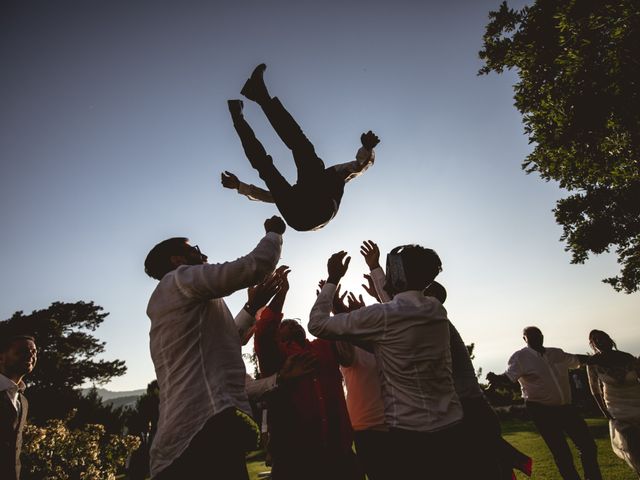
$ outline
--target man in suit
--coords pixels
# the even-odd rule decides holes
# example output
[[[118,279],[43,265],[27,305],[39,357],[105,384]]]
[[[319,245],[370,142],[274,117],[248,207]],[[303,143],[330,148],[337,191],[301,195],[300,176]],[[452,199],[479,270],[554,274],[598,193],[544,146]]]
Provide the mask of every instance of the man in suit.
[[[33,370],[37,359],[37,350],[34,338],[30,336],[20,335],[0,339],[0,478],[10,480],[14,479],[19,480],[20,474],[20,455],[22,443],[22,433],[27,417],[28,403],[23,393],[26,387],[22,379]]]

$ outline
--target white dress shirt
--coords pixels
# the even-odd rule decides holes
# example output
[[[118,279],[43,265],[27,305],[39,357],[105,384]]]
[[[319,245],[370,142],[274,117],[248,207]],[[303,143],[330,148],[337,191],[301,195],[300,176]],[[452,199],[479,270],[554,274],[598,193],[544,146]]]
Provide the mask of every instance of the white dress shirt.
[[[151,475],[155,476],[179,457],[209,418],[229,408],[234,407],[247,413],[251,412],[245,389],[245,367],[241,354],[241,330],[250,326],[252,316],[240,313],[235,322],[223,298],[238,290],[257,284],[273,271],[280,257],[282,237],[274,232],[266,234],[251,253],[237,260],[220,264],[183,265],[164,276],[151,296],[147,310],[151,322],[150,337],[150,348],[159,386],[160,400],[160,413],[157,432],[150,451]]]
[[[322,289],[311,311],[308,329],[316,337],[339,340],[358,340],[371,342],[382,376],[381,380],[386,422],[389,427],[425,432],[435,431],[446,428],[462,419],[462,408],[455,391],[451,374],[451,355],[449,345],[449,331],[446,310],[437,300],[425,296],[419,291],[407,291],[397,294],[392,301],[366,307],[347,313],[330,316],[336,285],[327,283]]]
[[[513,382],[518,381],[521,387],[522,395],[525,400],[535,402],[549,406],[567,405],[571,403],[571,391],[568,370],[580,367],[580,362],[577,356],[565,352],[558,348],[545,348],[544,355],[527,346],[513,354],[509,360],[507,369],[505,373]]]
[[[476,373],[467,348],[459,333],[453,324],[449,320],[450,345],[452,360],[452,375],[456,392],[460,399],[468,399],[481,397],[483,394],[477,378]],[[391,299],[383,287],[385,282],[385,274],[382,268],[377,268],[371,271],[371,276],[377,293],[381,301],[385,302]]]
[[[13,381],[4,375],[0,373],[0,395],[3,391],[7,395],[12,404],[16,410],[16,412],[20,412],[20,408],[19,393],[23,393],[26,388],[25,384],[22,380],[17,384]]]

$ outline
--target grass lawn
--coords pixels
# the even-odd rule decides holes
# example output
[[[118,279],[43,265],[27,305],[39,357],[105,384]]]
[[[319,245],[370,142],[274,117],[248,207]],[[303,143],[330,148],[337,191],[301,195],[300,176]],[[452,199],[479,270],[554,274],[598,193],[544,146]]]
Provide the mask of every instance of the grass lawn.
[[[533,473],[531,478],[535,480],[549,480],[561,478],[553,461],[551,454],[532,423],[512,420],[503,422],[503,437],[516,447],[533,458]],[[604,480],[634,480],[638,478],[623,460],[618,458],[611,449],[608,426],[608,422],[604,419],[587,419],[587,423],[598,447],[598,458]],[[571,441],[567,440],[574,455],[574,461],[579,473],[583,473],[578,455]],[[516,477],[520,480],[528,478],[519,472]]]
[[[503,436],[516,447],[534,459],[532,480],[561,480],[549,451],[531,422],[511,420],[503,422]],[[636,476],[629,467],[612,452],[610,444],[607,421],[603,419],[588,419],[587,422],[598,446],[598,457],[604,480],[637,480]],[[270,470],[264,464],[262,455],[255,455],[249,458],[248,467],[251,480],[258,480],[258,473]],[[573,444],[568,440],[574,454],[575,461],[578,471],[582,475],[581,465]],[[525,475],[518,472],[517,476],[518,480],[528,479]]]

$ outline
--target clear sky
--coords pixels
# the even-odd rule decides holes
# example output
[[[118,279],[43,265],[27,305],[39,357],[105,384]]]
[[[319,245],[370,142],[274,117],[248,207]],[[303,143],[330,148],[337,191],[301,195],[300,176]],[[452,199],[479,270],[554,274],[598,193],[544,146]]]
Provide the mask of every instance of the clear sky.
[[[606,255],[571,266],[551,210],[564,193],[553,184],[523,173],[519,165],[530,149],[512,99],[515,74],[475,76],[481,65],[478,55],[489,10],[498,8],[498,0],[441,1],[190,1],[127,0],[37,1],[5,0],[0,8],[0,217],[1,235],[0,318],[47,307],[53,301],[93,300],[111,314],[95,334],[106,343],[106,359],[125,359],[129,372],[106,386],[113,390],[143,388],[155,377],[148,349],[147,300],[156,283],[144,274],[142,264],[150,247],[170,236],[187,236],[215,262],[234,259],[250,251],[263,234],[263,220],[277,212],[274,206],[250,201],[219,185],[219,172],[228,169],[246,181],[262,185],[243,154],[226,109],[226,99],[238,98],[241,85],[257,63],[267,62],[266,83],[296,117],[327,165],[353,159],[361,132],[371,129],[381,137],[374,166],[347,186],[338,217],[317,233],[286,231],[282,261],[293,269],[285,315],[307,321],[318,279],[326,277],[326,259],[341,248],[354,256],[344,285],[358,292],[366,267],[357,250],[363,239],[376,240],[384,253],[399,244],[419,243],[437,250],[445,268],[438,280],[448,288],[447,310],[467,343],[476,342],[476,366],[501,372],[510,354],[522,346],[521,329],[533,323],[543,330],[547,345],[585,353],[590,328],[606,329],[624,351],[640,354],[640,332],[637,326],[640,296],[618,294],[599,280],[618,271],[614,256]],[[294,180],[293,161],[257,106],[246,101],[245,115],[284,174]],[[247,298],[243,291],[227,300],[232,312],[239,310]]]

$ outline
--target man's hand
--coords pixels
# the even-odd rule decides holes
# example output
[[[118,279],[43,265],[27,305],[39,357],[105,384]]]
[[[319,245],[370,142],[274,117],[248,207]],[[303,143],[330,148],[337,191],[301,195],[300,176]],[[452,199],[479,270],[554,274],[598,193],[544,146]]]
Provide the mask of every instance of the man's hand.
[[[363,284],[361,285],[365,291],[367,293],[372,297],[378,302],[380,303],[381,301],[378,294],[371,276],[367,274],[362,275],[367,281],[367,285]]]
[[[362,297],[362,295],[359,295],[358,298],[351,292],[350,292],[347,298],[348,304],[348,310],[349,312],[357,310],[366,306]]]
[[[348,312],[348,308],[344,301],[348,293],[347,291],[341,294],[341,286],[339,283],[336,288],[332,302],[332,312],[334,315],[336,314]],[[322,289],[327,282],[324,280],[320,280],[318,283],[318,288],[316,291],[316,295],[319,295]]]
[[[341,251],[332,255],[329,259],[327,263],[328,276],[327,283],[331,283],[337,285],[348,269],[351,258],[347,256],[347,252]]]
[[[275,215],[268,219],[264,222],[264,226],[266,233],[273,232],[282,235],[286,229],[286,225],[282,218]]]
[[[248,289],[248,299],[245,308],[249,314],[255,316],[258,310],[267,304],[272,297],[274,297],[282,287],[283,282],[282,275],[277,272],[288,269],[288,266],[281,266],[271,275],[261,283]]]
[[[360,138],[363,147],[370,151],[379,144],[380,140],[378,136],[376,135],[370,130],[370,131],[362,134]]]
[[[318,359],[311,352],[302,352],[304,353],[295,354],[288,357],[278,374],[278,383],[280,384],[313,372],[318,367]]]
[[[226,171],[221,174],[221,181],[222,185],[226,188],[238,190],[240,183],[239,179],[232,173]]]
[[[375,268],[380,268],[379,259],[380,261],[380,252],[378,247],[376,243],[370,240],[366,240],[368,241],[363,241],[360,251],[364,258],[366,263],[369,267],[372,272]]]

